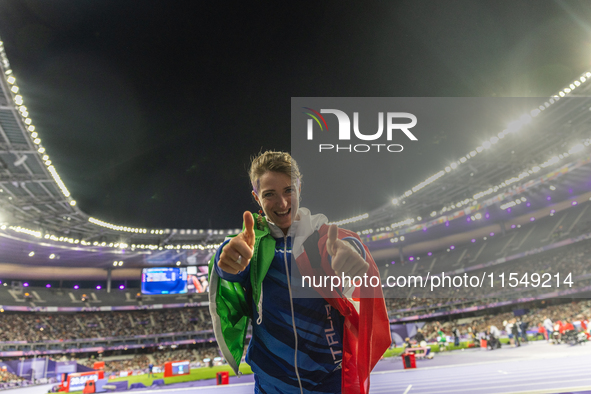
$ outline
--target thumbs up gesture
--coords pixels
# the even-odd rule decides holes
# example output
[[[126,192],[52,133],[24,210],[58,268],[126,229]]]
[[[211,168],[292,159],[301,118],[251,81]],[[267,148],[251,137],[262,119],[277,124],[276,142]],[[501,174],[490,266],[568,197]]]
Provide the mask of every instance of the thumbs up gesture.
[[[333,224],[329,228],[326,246],[329,254],[332,258],[331,266],[338,275],[344,274],[351,277],[358,276],[362,276],[368,271],[369,265],[358,252],[349,242],[338,239],[338,226]]]
[[[243,231],[235,237],[230,240],[224,247],[219,259],[218,264],[220,269],[231,274],[236,274],[244,270],[248,265],[252,257],[255,243],[254,219],[251,213],[247,211],[243,214],[244,225],[245,227]]]

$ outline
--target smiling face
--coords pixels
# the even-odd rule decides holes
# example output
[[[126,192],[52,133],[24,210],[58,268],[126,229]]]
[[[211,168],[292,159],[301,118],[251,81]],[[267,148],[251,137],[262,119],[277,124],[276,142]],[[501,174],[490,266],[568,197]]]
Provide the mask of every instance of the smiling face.
[[[291,177],[283,173],[271,171],[266,171],[258,180],[258,193],[251,192],[263,210],[267,219],[276,225],[286,234],[297,214],[299,205],[299,196],[301,189],[296,187],[292,182]]]

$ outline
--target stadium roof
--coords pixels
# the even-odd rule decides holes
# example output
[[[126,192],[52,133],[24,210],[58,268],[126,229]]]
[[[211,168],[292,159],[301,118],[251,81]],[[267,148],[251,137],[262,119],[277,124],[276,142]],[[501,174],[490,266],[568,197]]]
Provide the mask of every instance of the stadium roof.
[[[19,243],[30,243],[32,239],[39,239],[38,245],[63,247],[61,265],[68,266],[68,261],[76,262],[75,251],[85,249],[97,258],[85,258],[89,266],[108,267],[114,258],[108,254],[122,255],[136,266],[146,264],[142,250],[165,254],[169,251],[194,250],[201,260],[209,257],[213,248],[228,234],[235,233],[238,229],[158,229],[136,228],[110,223],[91,217],[80,210],[52,163],[50,153],[45,148],[26,107],[26,99],[20,93],[18,84],[2,45],[0,45],[0,70],[4,77],[0,81],[0,223],[6,240],[12,239],[11,247],[5,247],[4,259],[16,250],[21,255],[24,248]],[[360,233],[399,230],[417,223],[452,214],[454,210],[463,209],[553,171],[588,154],[589,141],[587,124],[591,121],[591,99],[587,98],[591,85],[589,81],[591,73],[585,73],[551,97],[540,103],[504,130],[500,130],[487,141],[397,198],[393,202],[371,212],[360,221],[340,224],[354,229]],[[28,235],[19,239],[18,233]]]

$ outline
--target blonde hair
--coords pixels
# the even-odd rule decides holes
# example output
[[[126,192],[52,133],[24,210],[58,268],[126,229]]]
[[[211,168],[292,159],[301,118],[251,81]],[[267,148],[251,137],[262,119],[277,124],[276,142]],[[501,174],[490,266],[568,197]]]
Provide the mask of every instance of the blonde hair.
[[[285,174],[297,180],[297,186],[300,185],[302,176],[296,162],[288,152],[267,151],[252,158],[249,173],[250,181],[253,188],[254,192],[258,194],[259,184],[259,180],[262,175],[269,171],[271,171]]]

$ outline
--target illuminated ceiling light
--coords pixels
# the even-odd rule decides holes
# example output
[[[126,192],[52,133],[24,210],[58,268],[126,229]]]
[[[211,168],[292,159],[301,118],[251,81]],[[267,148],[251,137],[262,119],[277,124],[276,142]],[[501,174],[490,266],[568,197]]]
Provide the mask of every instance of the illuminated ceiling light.
[[[75,200],[71,200],[70,203],[71,206],[75,206],[77,202]]]
[[[40,153],[44,153],[45,152],[45,148],[41,147],[38,149],[39,154]]]
[[[328,224],[333,224],[339,225],[360,221],[368,218],[370,214],[366,213],[365,214],[342,220],[337,222],[332,222]],[[158,231],[152,230],[151,229],[151,233],[159,233]],[[228,235],[232,233],[232,231],[228,231]],[[239,230],[234,232],[237,233],[241,231]]]
[[[569,149],[568,153],[571,154],[577,153],[583,150],[584,150],[584,146],[582,144],[578,144]]]
[[[26,118],[24,122],[25,122],[25,124],[29,125],[33,122],[32,121],[30,118]]]
[[[33,125],[29,125],[27,129],[31,132],[35,130],[35,126]]]
[[[458,163],[453,162],[455,163],[451,163],[450,166],[452,169],[456,169],[458,165],[456,164]]]
[[[10,76],[7,78],[7,82],[10,84],[14,84],[16,80],[14,77],[15,76]]]
[[[55,259],[56,255],[54,254],[50,254],[49,257],[49,259]]]
[[[113,263],[113,266],[117,266],[118,264],[117,260],[116,262],[115,260]]]
[[[447,166],[446,168],[445,166],[445,171],[449,173],[450,171],[451,173],[451,167]]]
[[[124,262],[123,261],[119,261],[118,266],[122,266]]]
[[[57,173],[57,172],[54,167],[55,166],[50,166],[49,165],[48,170],[51,174],[54,180],[57,184],[61,190],[65,197],[69,197],[70,193]]]
[[[31,257],[32,257],[36,254],[34,253],[36,252],[33,251],[29,252],[28,256]]]
[[[13,87],[12,85],[11,91],[14,93],[18,93],[19,89],[19,87],[15,85]]]
[[[31,134],[32,139],[33,138],[37,138],[38,134],[39,133],[33,132]]]
[[[178,260],[176,263],[176,266],[180,266],[181,264],[180,260],[179,262]]]

